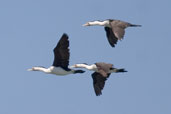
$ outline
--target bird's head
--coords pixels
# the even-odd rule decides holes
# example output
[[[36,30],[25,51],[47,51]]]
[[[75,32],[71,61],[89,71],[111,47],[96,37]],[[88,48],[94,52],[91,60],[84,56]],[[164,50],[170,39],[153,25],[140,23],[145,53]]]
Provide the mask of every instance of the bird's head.
[[[39,69],[43,68],[44,69],[46,68],[42,66],[35,66],[37,67],[33,67],[29,69],[26,70],[29,71],[41,71]]]
[[[75,64],[71,66],[68,67],[70,68],[79,68],[83,66],[88,65],[87,63],[82,63],[80,64]]]
[[[79,65],[75,64],[71,66],[67,66],[72,69],[73,68],[77,68],[78,66]]]
[[[91,26],[90,22],[88,22],[82,25],[83,26]]]
[[[107,20],[103,21],[97,20],[95,21],[91,21],[84,24],[82,25],[85,26],[93,26],[97,25],[102,26],[108,26],[109,25],[109,21]]]

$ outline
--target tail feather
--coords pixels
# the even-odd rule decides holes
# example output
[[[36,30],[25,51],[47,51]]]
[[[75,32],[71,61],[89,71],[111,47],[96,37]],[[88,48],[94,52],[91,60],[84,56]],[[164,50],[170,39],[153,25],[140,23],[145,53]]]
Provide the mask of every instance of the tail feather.
[[[75,70],[74,73],[84,73],[86,71],[80,70]]]
[[[141,27],[142,25],[131,24],[128,26],[133,27]]]
[[[128,72],[124,69],[116,69],[116,73],[123,72]]]

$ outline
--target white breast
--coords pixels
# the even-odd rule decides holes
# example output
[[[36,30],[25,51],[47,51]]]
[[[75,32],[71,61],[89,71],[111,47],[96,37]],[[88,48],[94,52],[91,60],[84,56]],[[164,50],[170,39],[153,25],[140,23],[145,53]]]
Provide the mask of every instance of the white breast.
[[[72,73],[72,71],[66,71],[60,67],[56,67],[52,66],[50,68],[52,74],[61,75],[73,74]]]

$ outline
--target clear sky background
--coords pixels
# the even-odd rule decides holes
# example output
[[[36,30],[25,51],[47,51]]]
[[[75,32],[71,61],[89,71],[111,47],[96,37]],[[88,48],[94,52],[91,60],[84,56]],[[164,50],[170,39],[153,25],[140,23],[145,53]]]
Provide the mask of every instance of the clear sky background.
[[[170,32],[171,20],[171,0],[81,0],[0,0],[0,70],[0,113],[3,114],[171,114],[171,38]],[[125,68],[129,72],[118,74],[112,74],[107,81],[102,96],[96,97],[94,92],[91,75],[92,72],[86,70],[84,74],[69,75],[64,77],[57,76],[40,72],[28,72],[27,69],[33,66],[43,66],[48,67],[52,65],[53,59],[53,50],[63,33],[69,34],[71,56],[70,57],[70,65],[77,63],[86,63],[91,64],[97,62],[104,62],[113,63],[118,68]],[[127,28],[124,40],[119,41],[115,49],[109,46],[103,27],[98,26],[86,27],[81,26],[88,21],[97,20],[104,20],[109,18],[114,19],[118,19],[135,24],[141,24],[142,28]]]

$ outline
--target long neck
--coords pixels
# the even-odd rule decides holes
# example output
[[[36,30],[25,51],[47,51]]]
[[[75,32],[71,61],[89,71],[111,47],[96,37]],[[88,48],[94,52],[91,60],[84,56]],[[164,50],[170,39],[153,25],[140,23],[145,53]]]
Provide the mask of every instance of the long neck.
[[[92,21],[94,22],[89,22],[90,27],[91,26],[96,25],[105,26],[109,26],[109,21]]]
[[[32,67],[32,69],[27,69],[30,71],[41,71],[46,73],[50,73],[50,69],[48,68],[49,69],[42,67]]]
[[[73,67],[78,68],[84,68],[90,70],[94,70],[95,68],[95,66],[93,65],[80,64],[77,64]]]

